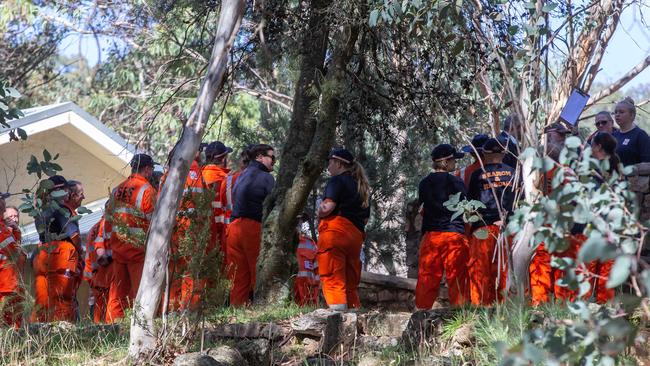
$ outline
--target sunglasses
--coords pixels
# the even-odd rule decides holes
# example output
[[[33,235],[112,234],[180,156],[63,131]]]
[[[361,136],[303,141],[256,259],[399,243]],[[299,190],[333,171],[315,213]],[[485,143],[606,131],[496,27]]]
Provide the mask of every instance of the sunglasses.
[[[271,155],[263,154],[262,156],[268,157],[271,158],[271,159],[274,163],[276,161],[276,157],[275,155]]]
[[[596,127],[600,127],[605,125],[609,122],[607,121],[596,121],[595,124]]]

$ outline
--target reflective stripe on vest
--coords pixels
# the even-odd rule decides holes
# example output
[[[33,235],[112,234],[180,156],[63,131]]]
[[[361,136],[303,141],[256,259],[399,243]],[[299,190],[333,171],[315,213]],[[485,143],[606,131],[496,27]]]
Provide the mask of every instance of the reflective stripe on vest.
[[[223,208],[223,206],[221,202],[219,201],[214,201],[211,203],[213,208]]]
[[[137,196],[136,201],[135,207],[141,211],[143,211],[142,209],[143,197],[146,190],[151,187],[148,183],[146,183],[142,185],[139,191]]]
[[[312,240],[306,240],[303,242],[301,241],[298,247],[298,249],[306,249],[315,251],[318,249]]]
[[[14,237],[10,235],[6,239],[1,242],[0,243],[0,249],[4,248],[8,245],[12,243],[15,243],[15,241]]]
[[[297,275],[297,277],[306,277],[312,279],[316,279],[317,277],[320,278],[316,274],[310,271],[299,271]]]
[[[137,217],[142,218],[147,218],[147,215],[145,214],[141,211],[140,210],[129,207],[123,207],[125,206],[121,207],[115,208],[114,213],[127,214]]]
[[[232,195],[232,183],[233,177],[232,175],[228,175],[226,181],[226,210],[232,210],[233,208]]]
[[[197,187],[192,187],[188,188],[185,188],[183,191],[183,193],[184,195],[191,192],[192,193],[203,193],[203,188]]]
[[[84,271],[84,276],[88,278],[92,278],[93,276],[92,272],[90,272]]]
[[[214,220],[216,224],[217,223],[226,223],[226,218],[222,215],[218,215],[220,216],[215,216]]]

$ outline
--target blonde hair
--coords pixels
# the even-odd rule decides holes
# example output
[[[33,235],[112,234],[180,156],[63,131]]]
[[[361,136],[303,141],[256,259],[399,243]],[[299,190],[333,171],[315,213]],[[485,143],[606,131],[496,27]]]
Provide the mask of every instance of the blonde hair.
[[[625,97],[623,100],[619,102],[619,104],[623,104],[627,106],[629,111],[631,111],[634,116],[636,116],[636,107],[635,102],[632,98],[628,96],[629,97]]]
[[[370,199],[370,184],[364,169],[362,165],[356,161],[350,164],[345,164],[350,172],[352,177],[356,180],[357,184],[358,193],[361,199],[362,203],[362,208],[368,208]]]

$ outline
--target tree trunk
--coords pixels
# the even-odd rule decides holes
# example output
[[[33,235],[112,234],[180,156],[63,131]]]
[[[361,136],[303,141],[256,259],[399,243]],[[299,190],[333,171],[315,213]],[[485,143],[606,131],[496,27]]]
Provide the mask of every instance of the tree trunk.
[[[274,192],[269,212],[264,219],[261,249],[257,265],[257,278],[255,290],[255,302],[260,303],[272,303],[281,300],[287,292],[286,280],[292,275],[290,271],[291,266],[287,264],[294,255],[295,246],[291,239],[297,222],[296,217],[302,210],[313,186],[324,168],[324,161],[334,141],[341,94],[345,91],[343,85],[346,78],[345,71],[353,52],[359,31],[357,26],[350,28],[345,26],[332,54],[332,63],[322,84],[319,110],[316,116],[309,114],[310,103],[303,106],[299,105],[300,101],[315,100],[318,96],[313,94],[314,90],[299,82],[294,100],[294,113],[292,117],[291,132],[302,136],[296,139],[288,139],[281,158],[288,158],[289,162],[282,161],[278,183]],[[317,71],[315,60],[305,59],[301,71],[301,80],[307,80],[311,78],[303,78],[303,73],[313,73]],[[292,131],[302,125],[301,120],[315,121],[315,129],[312,136],[308,137],[308,131]],[[288,165],[295,166],[294,173],[287,178],[282,176]],[[317,0],[313,4],[324,10],[330,4]],[[322,20],[322,12],[314,10],[313,14]],[[299,156],[296,152],[304,152]]]
[[[145,360],[156,347],[156,331],[153,324],[154,315],[158,309],[167,266],[169,250],[169,242],[175,222],[176,214],[183,188],[183,185],[202,138],[205,126],[216,98],[222,88],[228,59],[228,54],[240,26],[245,4],[243,0],[223,0],[214,44],[206,75],[201,85],[197,99],[183,131],[172,158],[167,178],[162,188],[152,220],[146,244],[146,254],[143,273],[138,292],[135,300],[134,311],[131,324],[129,354],[133,358],[140,361]]]

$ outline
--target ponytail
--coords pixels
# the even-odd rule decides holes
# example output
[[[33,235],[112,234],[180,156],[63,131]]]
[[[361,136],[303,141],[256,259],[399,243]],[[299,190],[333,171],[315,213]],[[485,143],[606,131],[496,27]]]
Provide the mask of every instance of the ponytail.
[[[361,199],[362,205],[364,209],[369,207],[370,195],[370,187],[368,179],[364,169],[362,165],[355,161],[350,166],[349,170],[352,177],[356,180],[357,184],[358,193]]]

